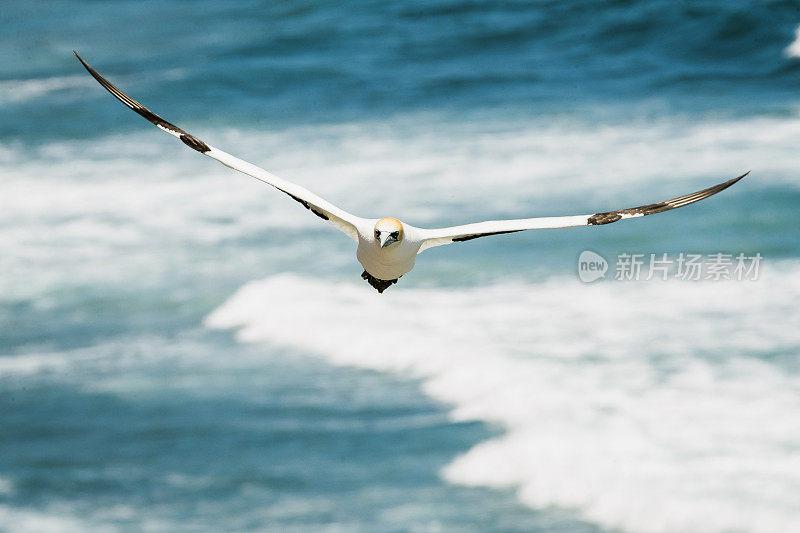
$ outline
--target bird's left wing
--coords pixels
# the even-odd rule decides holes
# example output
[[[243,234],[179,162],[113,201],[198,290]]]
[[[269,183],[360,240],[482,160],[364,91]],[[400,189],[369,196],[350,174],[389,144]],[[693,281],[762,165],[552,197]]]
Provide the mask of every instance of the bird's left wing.
[[[317,216],[329,222],[358,243],[358,225],[364,220],[347,212],[300,186],[276,176],[265,170],[214,147],[202,141],[154,113],[113,85],[83,60],[75,51],[76,56],[87,70],[100,84],[125,105],[164,131],[176,137],[189,147],[233,169],[248,175],[274,187],[288,195]]]
[[[533,229],[544,229],[602,225],[624,219],[644,216],[682,207],[709,197],[731,186],[746,176],[749,172],[722,183],[693,193],[656,203],[630,208],[584,215],[494,221],[490,221],[438,229],[427,229],[417,228],[422,243],[419,252],[432,247],[494,235],[510,233]]]

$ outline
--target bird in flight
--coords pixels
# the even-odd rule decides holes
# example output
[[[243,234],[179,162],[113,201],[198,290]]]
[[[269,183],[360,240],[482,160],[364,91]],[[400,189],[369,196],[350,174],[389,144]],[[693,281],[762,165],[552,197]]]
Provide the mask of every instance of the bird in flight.
[[[154,113],[124,93],[101,75],[74,52],[76,56],[86,69],[100,84],[125,105],[164,131],[181,140],[185,145],[233,169],[248,175],[274,187],[289,196],[318,217],[330,223],[357,243],[357,258],[363,267],[362,278],[381,293],[414,267],[417,255],[428,248],[490,236],[534,229],[545,229],[603,225],[625,219],[640,217],[685,206],[709,197],[731,186],[750,172],[705,189],[668,200],[636,207],[582,215],[489,221],[436,229],[419,228],[392,217],[373,219],[358,217],[336,206],[297,184],[278,177],[265,170],[214,147],[197,138]]]

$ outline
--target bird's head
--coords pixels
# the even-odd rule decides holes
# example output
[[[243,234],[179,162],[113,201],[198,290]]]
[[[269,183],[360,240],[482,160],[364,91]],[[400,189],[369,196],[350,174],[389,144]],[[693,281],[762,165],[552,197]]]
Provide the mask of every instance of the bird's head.
[[[403,227],[400,221],[394,218],[386,217],[377,222],[374,229],[375,238],[382,249],[403,240]]]

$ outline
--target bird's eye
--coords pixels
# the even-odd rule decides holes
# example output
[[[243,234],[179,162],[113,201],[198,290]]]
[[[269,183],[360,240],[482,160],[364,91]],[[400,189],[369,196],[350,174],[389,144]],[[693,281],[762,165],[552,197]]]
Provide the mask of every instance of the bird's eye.
[[[399,235],[399,232],[397,231],[395,231],[391,233],[390,236],[396,239]]]
[[[375,230],[375,236],[379,238],[380,236],[380,232],[379,230]]]

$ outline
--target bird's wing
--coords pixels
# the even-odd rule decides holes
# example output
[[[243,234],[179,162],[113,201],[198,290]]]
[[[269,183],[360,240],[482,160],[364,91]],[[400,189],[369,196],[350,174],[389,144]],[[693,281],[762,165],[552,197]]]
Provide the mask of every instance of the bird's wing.
[[[729,187],[747,175],[750,171],[740,176],[720,184],[689,194],[660,202],[637,207],[585,215],[492,221],[483,222],[437,229],[419,229],[422,242],[419,252],[432,247],[494,235],[533,229],[544,229],[602,225],[629,218],[639,217],[682,207],[707,198]]]
[[[362,219],[339,208],[304,188],[286,180],[282,179],[259,167],[209,145],[154,113],[124,93],[101,75],[74,52],[76,56],[87,70],[100,84],[125,105],[164,131],[176,137],[189,147],[220,162],[224,165],[255,178],[280,190],[305,207],[317,216],[328,221],[358,243],[358,224]]]

